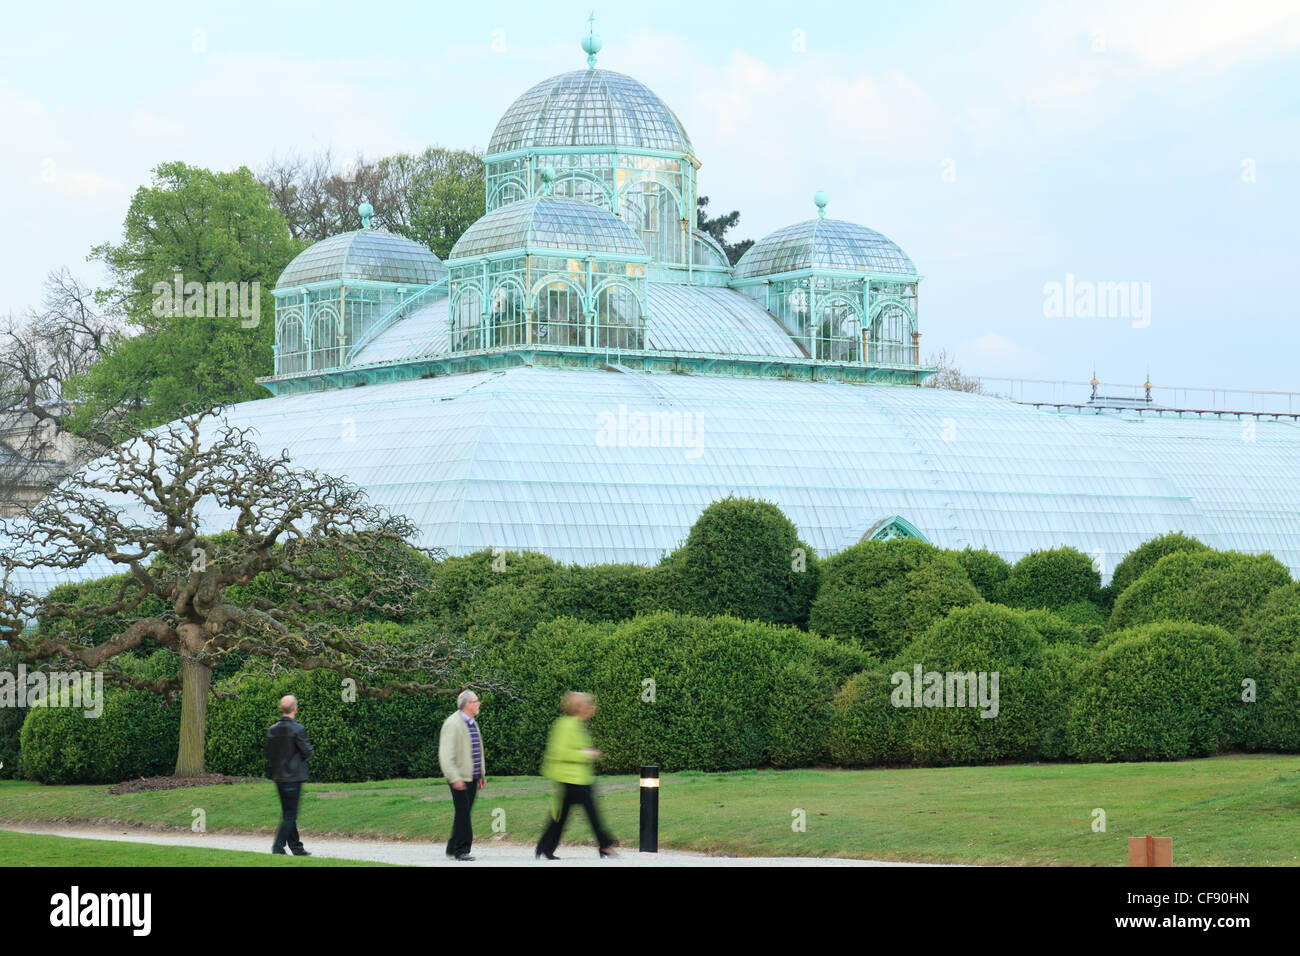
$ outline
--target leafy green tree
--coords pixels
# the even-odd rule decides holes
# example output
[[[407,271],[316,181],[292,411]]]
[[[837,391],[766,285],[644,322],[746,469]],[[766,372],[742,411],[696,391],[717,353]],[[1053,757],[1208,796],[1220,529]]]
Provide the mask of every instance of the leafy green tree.
[[[710,219],[705,214],[710,199],[706,196],[698,196],[697,203],[699,228],[714,238],[724,249],[731,264],[735,265],[748,249],[754,244],[754,240],[747,239],[732,243],[727,241],[726,233],[736,226],[740,217],[739,211],[735,210]]]
[[[125,316],[137,334],[114,343],[100,360],[67,385],[79,408],[69,425],[102,420],[109,411],[131,432],[171,421],[195,406],[251,400],[268,394],[253,379],[272,373],[274,302],[270,293],[281,272],[300,248],[291,238],[283,217],[273,208],[266,190],[246,168],[221,173],[173,161],[155,168],[151,185],[138,189],[127,212],[122,242],[96,245],[91,256],[106,263],[114,283],[97,295],[101,303]],[[245,301],[253,315],[241,315],[228,293],[246,282]],[[209,283],[221,283],[221,303],[208,296]],[[190,283],[203,284],[200,296],[183,290]],[[174,294],[178,275],[182,281],[182,297]]]
[[[485,173],[481,153],[431,146],[418,154],[401,153],[371,161],[359,157],[346,169],[337,166],[328,151],[309,159],[294,157],[270,163],[259,176],[295,238],[313,242],[344,232],[362,228],[357,206],[367,200],[374,208],[374,225],[426,245],[444,260],[462,233],[485,212]]]
[[[1108,606],[1113,606],[1114,600],[1129,586],[1166,555],[1177,552],[1196,552],[1210,550],[1208,546],[1196,539],[1179,532],[1173,532],[1155,537],[1145,542],[1124,557],[1115,568],[1108,586],[1104,591]]]

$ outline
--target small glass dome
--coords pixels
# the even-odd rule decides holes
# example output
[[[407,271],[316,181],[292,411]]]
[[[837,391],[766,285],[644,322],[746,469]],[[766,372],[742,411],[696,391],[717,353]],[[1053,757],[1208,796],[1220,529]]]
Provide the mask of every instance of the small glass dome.
[[[449,262],[492,255],[510,251],[535,251],[549,249],[571,252],[641,257],[648,257],[644,245],[629,226],[611,212],[590,203],[564,197],[545,195],[503,206],[480,218],[461,236],[450,253]]]
[[[554,76],[529,89],[509,107],[495,128],[487,150],[487,156],[528,148],[607,146],[662,150],[694,155],[693,145],[679,119],[659,97],[638,81],[623,74],[606,70],[586,69]]]
[[[424,286],[434,283],[447,274],[447,269],[434,253],[420,243],[383,230],[366,228],[333,236],[312,245],[294,258],[281,275],[277,283],[277,289],[290,289],[324,281],[366,280]]]
[[[917,273],[914,264],[898,245],[880,233],[848,221],[825,218],[816,218],[777,230],[755,243],[741,258],[735,268],[734,279],[739,280],[807,269],[867,273],[890,273],[915,277]]]

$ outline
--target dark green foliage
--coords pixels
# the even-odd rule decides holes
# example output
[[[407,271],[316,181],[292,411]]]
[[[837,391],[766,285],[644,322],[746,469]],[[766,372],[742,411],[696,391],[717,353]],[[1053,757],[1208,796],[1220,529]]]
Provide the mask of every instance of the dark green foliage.
[[[1093,635],[1073,623],[1065,615],[1040,609],[1036,610],[1015,610],[1016,616],[1040,634],[1046,645],[1063,644],[1070,644],[1082,646],[1090,644]]]
[[[843,641],[855,642],[878,659],[891,657],[953,607],[967,606],[982,600],[955,556],[915,539],[861,542],[826,560],[822,585],[813,603],[809,624],[811,631]]]
[[[698,616],[728,615],[744,619],[799,626],[806,626],[809,609],[820,580],[820,565],[810,547],[799,539],[797,529],[774,504],[751,499],[730,497],[709,505],[695,522],[684,544],[668,562],[679,576],[673,609]]]
[[[1057,611],[1078,602],[1100,603],[1100,575],[1089,556],[1071,546],[1032,552],[1019,560],[999,590],[999,602],[1011,607]]]
[[[1162,558],[1118,597],[1110,621],[1110,628],[1116,631],[1158,621],[1181,620],[1217,626],[1234,633],[1251,612],[1260,605],[1270,592],[1291,582],[1287,568],[1270,555],[1250,555],[1228,551],[1178,551]]]
[[[1066,733],[1070,753],[1079,759],[1095,761],[1176,759],[1213,754],[1223,747],[1232,746],[1231,732],[1239,709],[1244,706],[1239,697],[1244,668],[1239,642],[1220,628],[1184,622],[1162,622],[1126,631],[1102,648],[1084,666],[1080,687],[1070,707]]]
[[[1246,676],[1255,681],[1256,702],[1245,706],[1239,733],[1246,748],[1292,752],[1300,751],[1300,581],[1272,591],[1243,623],[1237,633],[1246,659]]]
[[[865,662],[860,654],[794,629],[724,617],[702,618],[663,613],[626,621],[606,638],[590,678],[600,708],[592,723],[597,746],[605,753],[599,765],[604,773],[630,773],[643,763],[654,763],[666,772],[684,769],[725,770],[820,758],[822,744],[811,738],[827,739],[830,690]],[[801,692],[816,687],[829,696],[820,701],[803,698]]]
[[[904,722],[900,719],[902,710],[891,705],[892,684],[889,673],[878,666],[859,672],[846,682],[835,698],[829,738],[830,757],[834,764],[845,767],[887,765],[906,763],[911,759],[904,733]]]
[[[1096,652],[1093,648],[1076,643],[1058,642],[1045,647],[1041,665],[1031,676],[1038,708],[1038,729],[1035,755],[1039,760],[1056,761],[1069,759],[1070,753],[1067,729],[1071,704],[1081,685],[1085,667]]]
[[[651,586],[652,569],[628,564],[565,566],[537,552],[482,551],[465,556],[447,558],[433,565],[429,592],[419,604],[434,624],[450,634],[493,640],[507,640],[528,635],[537,625],[565,616],[584,621],[623,620],[635,615]]]
[[[997,600],[999,588],[1011,574],[1011,565],[998,554],[987,550],[968,547],[961,551],[950,551],[966,572],[972,584],[985,600],[992,602]]]
[[[27,712],[26,708],[5,706],[0,708],[0,779],[10,779],[19,776],[20,732]],[[0,641],[0,672],[6,672],[16,677],[22,659],[8,647],[7,643]]]
[[[180,719],[180,700],[168,701],[161,695],[143,691],[104,687],[103,713],[97,718],[86,718],[84,710],[67,707],[33,707],[28,712],[21,729],[21,776],[48,784],[113,783],[139,777],[170,773],[175,766]],[[177,665],[173,656],[163,651],[145,660],[130,659],[124,668],[147,680],[174,673]]]
[[[1107,589],[1113,601],[1134,582],[1166,555],[1181,552],[1193,553],[1211,550],[1208,546],[1196,539],[1179,532],[1172,532],[1148,540],[1126,555],[1115,568]]]
[[[932,765],[1030,759],[1035,753],[1042,730],[1036,671],[1044,659],[1044,639],[1021,615],[1005,607],[984,603],[954,610],[890,662],[891,681],[896,685],[890,700],[898,708],[902,734],[915,763]],[[942,686],[948,693],[938,698],[930,691],[930,672],[944,675]],[[963,695],[952,693],[960,688],[956,681],[949,687],[948,674],[967,675],[969,690]],[[980,673],[986,674],[987,701],[972,700]],[[921,665],[923,694],[915,682],[915,665]],[[993,694],[993,676],[997,673],[997,692]],[[966,706],[952,706],[965,696]],[[950,706],[932,706],[946,701]]]

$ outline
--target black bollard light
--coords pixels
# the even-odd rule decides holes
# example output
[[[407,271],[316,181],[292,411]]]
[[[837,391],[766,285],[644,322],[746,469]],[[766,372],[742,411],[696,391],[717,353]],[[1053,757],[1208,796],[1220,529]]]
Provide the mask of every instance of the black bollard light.
[[[656,853],[658,838],[659,778],[658,766],[644,765],[640,769],[640,815],[639,848],[640,852]]]

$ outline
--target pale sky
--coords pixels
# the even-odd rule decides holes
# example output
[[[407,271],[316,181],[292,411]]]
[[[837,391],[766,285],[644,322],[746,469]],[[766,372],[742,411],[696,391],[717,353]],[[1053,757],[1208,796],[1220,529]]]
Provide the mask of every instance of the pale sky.
[[[946,348],[967,372],[1027,378],[1087,379],[1095,363],[1103,381],[1160,383],[1300,391],[1295,372],[1300,202],[1300,3],[1290,0],[1015,3],[664,3],[595,10],[603,46],[598,66],[630,74],[658,93],[683,120],[703,164],[699,180],[712,211],[741,210],[737,237],[756,237],[814,214],[812,194],[826,189],[830,215],[863,223],[901,244],[925,276],[920,293],[923,354]],[[0,45],[0,172],[6,228],[0,244],[0,315],[37,305],[45,273],[65,265],[89,282],[103,282],[102,270],[84,259],[94,243],[118,239],[131,194],[160,162],[176,159],[223,170],[329,147],[339,157],[419,150],[429,145],[482,148],[511,100],[548,75],[582,68],[588,4],[570,3],[226,3],[25,4],[7,9]],[[1109,317],[1045,314],[1046,286],[1133,282],[1143,314]]]

